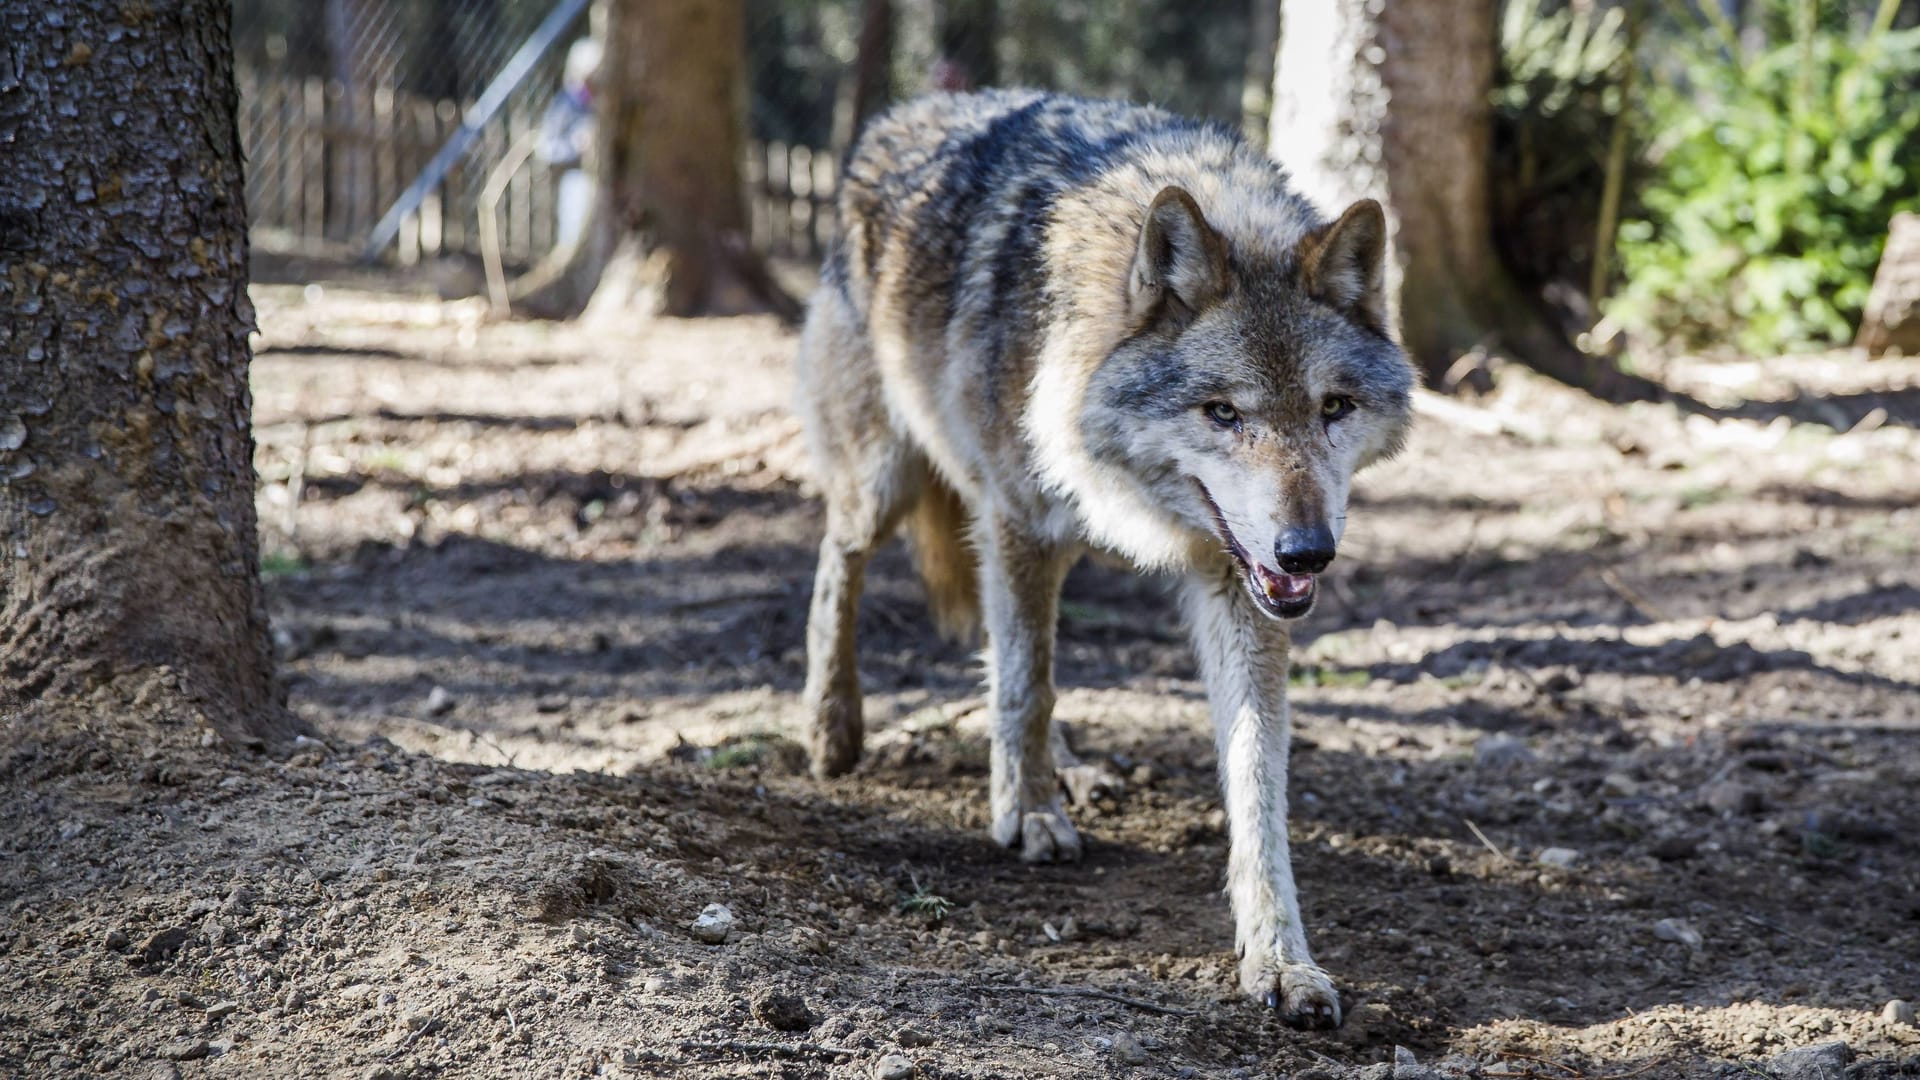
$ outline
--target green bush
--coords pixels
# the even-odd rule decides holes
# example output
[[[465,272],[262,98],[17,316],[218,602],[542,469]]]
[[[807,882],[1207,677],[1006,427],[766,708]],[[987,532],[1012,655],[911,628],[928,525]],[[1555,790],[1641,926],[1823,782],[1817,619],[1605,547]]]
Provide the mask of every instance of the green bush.
[[[1920,29],[1889,32],[1891,2],[1865,33],[1821,21],[1816,0],[1797,0],[1786,40],[1746,57],[1726,24],[1673,44],[1680,54],[1671,67],[1659,67],[1645,97],[1651,172],[1638,194],[1643,214],[1622,224],[1617,245],[1626,282],[1608,312],[1629,326],[1690,345],[1724,341],[1754,353],[1838,345],[1852,338],[1893,213],[1920,205]]]
[[[1490,183],[1497,244],[1503,261],[1519,283],[1534,292],[1556,281],[1587,289],[1607,169],[1607,155],[1627,86],[1631,55],[1624,8],[1561,4],[1554,0],[1507,0],[1501,15],[1499,65],[1494,89]]]

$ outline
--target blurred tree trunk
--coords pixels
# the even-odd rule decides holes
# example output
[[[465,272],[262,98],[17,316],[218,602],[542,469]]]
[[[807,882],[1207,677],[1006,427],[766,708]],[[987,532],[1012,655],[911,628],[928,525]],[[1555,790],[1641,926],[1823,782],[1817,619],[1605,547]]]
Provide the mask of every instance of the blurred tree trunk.
[[[356,124],[362,115],[361,90],[370,90],[376,81],[363,37],[368,27],[366,0],[325,0],[324,11],[329,78],[340,86],[338,97],[328,105],[336,123]],[[361,179],[372,175],[367,162],[371,139],[349,138],[323,141],[326,173],[325,232],[334,239],[348,242],[372,226],[371,220],[359,220],[380,213],[380,208],[372,207],[373,192],[356,189]]]
[[[616,243],[587,308],[589,316],[607,314],[624,318],[636,306],[675,316],[770,310],[792,318],[798,307],[770,278],[762,261],[747,247],[748,221],[741,167],[745,141],[743,0],[611,0],[607,9],[607,46],[600,77],[598,171]]]
[[[1515,289],[1494,251],[1488,182],[1491,89],[1497,48],[1495,0],[1284,0],[1270,147],[1308,197],[1330,214],[1358,197],[1378,197],[1388,210],[1395,257],[1389,279],[1403,341],[1433,387],[1440,388],[1456,359],[1477,348],[1505,352],[1555,378],[1616,400],[1657,397],[1657,388],[1573,347],[1534,300]]]
[[[1254,146],[1264,148],[1267,144],[1272,114],[1276,53],[1280,28],[1280,0],[1252,0],[1249,16],[1249,41],[1240,102],[1242,135]]]
[[[854,63],[841,80],[835,110],[832,144],[836,161],[842,160],[866,120],[886,104],[890,90],[894,32],[893,0],[864,0]]]
[[[8,61],[0,58],[0,143],[8,147],[0,191],[0,394],[0,731],[16,709],[32,704],[99,730],[131,721],[184,729],[202,723],[239,744],[290,737],[298,728],[277,692],[258,568],[248,374],[253,311],[246,294],[248,256],[228,2],[208,0],[129,6],[117,0],[69,0],[59,18],[12,19],[13,55],[34,58],[31,78],[15,81]]]
[[[938,0],[936,38],[943,62],[955,69],[948,73],[936,73],[935,89],[976,89],[994,86],[999,82],[997,45],[1000,21],[998,0]]]

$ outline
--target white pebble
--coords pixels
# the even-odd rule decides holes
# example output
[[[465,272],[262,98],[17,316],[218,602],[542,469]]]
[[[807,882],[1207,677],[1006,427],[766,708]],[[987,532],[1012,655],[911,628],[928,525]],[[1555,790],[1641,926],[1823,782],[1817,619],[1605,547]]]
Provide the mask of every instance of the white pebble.
[[[724,943],[733,929],[735,919],[730,910],[722,904],[713,903],[706,906],[689,927],[695,939],[705,943],[716,945]]]

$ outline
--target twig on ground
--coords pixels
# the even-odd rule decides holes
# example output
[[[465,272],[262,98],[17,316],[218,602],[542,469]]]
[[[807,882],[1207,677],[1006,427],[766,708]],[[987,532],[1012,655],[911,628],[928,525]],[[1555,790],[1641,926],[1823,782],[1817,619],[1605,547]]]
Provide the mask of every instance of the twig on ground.
[[[1463,817],[1463,821],[1475,837],[1494,855],[1503,862],[1511,864],[1514,860],[1491,841],[1475,822]]]
[[[1593,1080],[1627,1080],[1627,1078],[1638,1076],[1666,1063],[1665,1058],[1657,1058],[1636,1069],[1628,1072],[1607,1074]]]
[[[1667,622],[1667,616],[1658,606],[1652,603],[1626,583],[1613,568],[1606,568],[1601,570],[1598,576],[1602,582],[1641,616],[1651,622]]]
[[[808,1042],[790,1043],[755,1042],[734,1040],[714,1041],[684,1040],[679,1043],[680,1049],[748,1053],[773,1053],[791,1057],[796,1057],[811,1054],[850,1057],[858,1055],[858,1050]]]
[[[1776,922],[1751,913],[1743,913],[1743,918],[1750,923],[1805,943],[1816,945],[1822,945],[1823,943],[1796,932]]]
[[[411,1034],[382,1059],[390,1062],[395,1060],[416,1042],[426,1035],[439,1029],[441,1025],[441,1018],[439,1013],[435,1013],[419,1026],[415,1028]]]
[[[723,468],[727,463],[757,457],[770,453],[789,441],[800,438],[801,430],[799,422],[791,420],[769,426],[769,430],[744,438],[721,452],[685,460],[660,463],[652,473],[652,478],[667,481],[686,481],[712,470]]]
[[[479,741],[490,747],[503,758],[507,767],[511,768],[515,767],[517,755],[508,753],[490,736],[476,729],[469,729],[470,733]]]
[[[307,470],[313,444],[313,425],[302,420],[301,425],[301,439],[289,465],[289,477],[286,484],[287,504],[284,516],[283,526],[289,547],[298,552],[298,510],[304,499],[304,490]]]
[[[709,597],[679,601],[668,605],[665,610],[675,613],[681,613],[736,604],[758,603],[783,599],[788,594],[785,588],[775,588],[742,593],[732,593]]]
[[[916,626],[904,616],[891,608],[887,603],[868,603],[867,609],[877,615],[897,632],[906,635],[914,635],[920,632],[921,628]]]
[[[994,984],[987,988],[995,990],[1054,997],[1081,997],[1109,1001],[1145,1011],[1163,1015],[1189,1017],[1201,1015],[1196,1011],[1161,1005],[1148,1001],[1094,988],[1066,987],[1029,987],[1014,985]]]
[[[1552,1066],[1575,1076],[1585,1075],[1579,1069],[1548,1059],[1527,1054],[1508,1052],[1502,1052],[1501,1056],[1506,1059],[1521,1060]]]
[[[1636,1069],[1626,1072],[1593,1076],[1572,1067],[1546,1059],[1523,1054],[1503,1053],[1503,1058],[1535,1062],[1566,1071],[1570,1080],[1630,1080],[1664,1064],[1665,1058],[1657,1058]],[[1555,1080],[1554,1074],[1548,1074],[1528,1066],[1519,1071],[1503,1070],[1485,1071],[1482,1075],[1490,1080]]]
[[[1415,392],[1413,404],[1416,413],[1462,431],[1483,436],[1510,436],[1527,443],[1536,444],[1547,441],[1549,433],[1543,425],[1507,412],[1472,406],[1422,389]]]

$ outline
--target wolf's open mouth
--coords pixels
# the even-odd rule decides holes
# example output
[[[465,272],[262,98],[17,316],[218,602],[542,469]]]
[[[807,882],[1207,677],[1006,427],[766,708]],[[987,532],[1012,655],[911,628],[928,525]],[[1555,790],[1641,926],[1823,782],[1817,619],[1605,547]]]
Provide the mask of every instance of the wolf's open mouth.
[[[1311,574],[1290,574],[1275,570],[1250,557],[1234,535],[1218,505],[1203,484],[1199,484],[1202,495],[1212,514],[1217,535],[1224,542],[1240,568],[1247,591],[1264,612],[1274,618],[1291,619],[1303,617],[1311,610],[1316,594],[1316,577]]]

